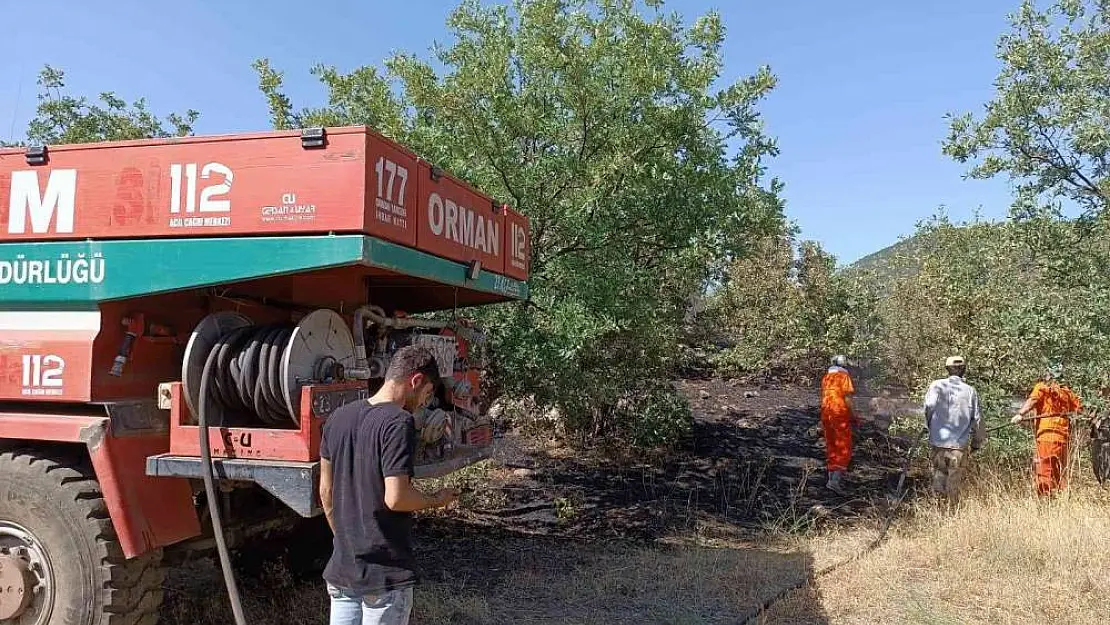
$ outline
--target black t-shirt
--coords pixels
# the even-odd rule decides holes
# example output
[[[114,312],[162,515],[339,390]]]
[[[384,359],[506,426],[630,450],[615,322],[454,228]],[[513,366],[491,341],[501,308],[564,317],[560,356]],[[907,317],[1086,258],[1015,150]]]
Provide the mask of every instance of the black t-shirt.
[[[407,475],[412,477],[416,438],[414,419],[410,413],[393,403],[373,405],[361,400],[340,407],[329,416],[322,429],[321,456],[332,463],[333,519],[335,530],[332,555],[323,574],[325,580],[335,586],[360,594],[371,594],[414,585],[418,579],[411,547],[412,514],[391,511],[384,503],[384,477]]]

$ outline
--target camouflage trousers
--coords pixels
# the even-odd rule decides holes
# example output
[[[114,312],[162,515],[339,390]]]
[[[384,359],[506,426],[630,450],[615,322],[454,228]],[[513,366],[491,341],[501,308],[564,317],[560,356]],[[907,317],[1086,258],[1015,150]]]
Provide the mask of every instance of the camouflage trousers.
[[[954,499],[958,494],[967,471],[967,467],[970,454],[967,449],[955,449],[932,447],[932,488],[935,493],[945,495]]]

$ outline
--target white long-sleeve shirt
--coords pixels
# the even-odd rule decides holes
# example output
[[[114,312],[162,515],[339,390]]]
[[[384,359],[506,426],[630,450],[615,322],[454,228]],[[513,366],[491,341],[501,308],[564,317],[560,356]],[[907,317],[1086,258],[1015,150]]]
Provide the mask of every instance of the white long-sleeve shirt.
[[[982,427],[979,401],[977,391],[957,375],[932,382],[926,393],[924,405],[925,418],[929,433],[929,441],[931,446],[952,449],[964,449],[973,437],[978,444],[986,432]]]

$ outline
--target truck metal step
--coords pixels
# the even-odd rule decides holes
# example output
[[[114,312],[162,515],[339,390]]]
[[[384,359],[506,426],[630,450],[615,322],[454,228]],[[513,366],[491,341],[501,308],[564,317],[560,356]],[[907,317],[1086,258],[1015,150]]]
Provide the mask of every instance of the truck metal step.
[[[304,517],[316,516],[321,513],[318,496],[319,462],[306,462],[212,458],[213,476],[219,480],[254,482]],[[178,477],[202,479],[202,460],[196,457],[161,454],[147,457],[146,474],[155,477]]]
[[[303,517],[318,516],[321,512],[318,495],[319,473],[319,462],[304,462],[246,459],[212,458],[213,476],[219,480],[251,482],[257,484]],[[153,477],[177,477],[202,479],[202,460],[197,457],[161,454],[147,457],[146,474]],[[464,448],[454,450],[437,463],[416,465],[415,479],[428,479],[442,476],[489,457],[489,448]]]

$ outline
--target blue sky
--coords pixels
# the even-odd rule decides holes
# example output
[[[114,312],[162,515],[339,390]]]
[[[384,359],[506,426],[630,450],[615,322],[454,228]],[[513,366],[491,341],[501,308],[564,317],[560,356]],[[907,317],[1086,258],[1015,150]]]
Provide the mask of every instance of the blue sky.
[[[929,2],[698,0],[670,0],[666,6],[691,18],[713,8],[721,12],[727,28],[725,81],[738,78],[767,63],[781,81],[763,107],[768,133],[778,138],[782,153],[771,170],[786,183],[787,215],[801,227],[803,237],[820,241],[844,263],[891,244],[944,204],[952,217],[967,218],[978,208],[987,217],[1003,217],[1010,200],[1006,182],[962,180],[963,168],[940,153],[947,111],[978,110],[990,97],[998,65],[994,46],[1018,0],[933,0]],[[336,0],[251,2],[115,0],[106,3],[0,0],[7,28],[3,37],[10,51],[0,62],[0,138],[19,137],[35,108],[36,74],[45,62],[65,70],[71,92],[91,95],[109,89],[130,100],[143,95],[157,113],[194,108],[203,113],[196,127],[198,134],[267,129],[268,114],[249,63],[264,55],[286,73],[287,91],[297,106],[320,103],[323,93],[307,73],[314,63],[323,62],[345,69],[377,63],[394,51],[414,51],[427,56],[430,44],[447,36],[443,24],[453,2],[428,0],[340,2]]]

